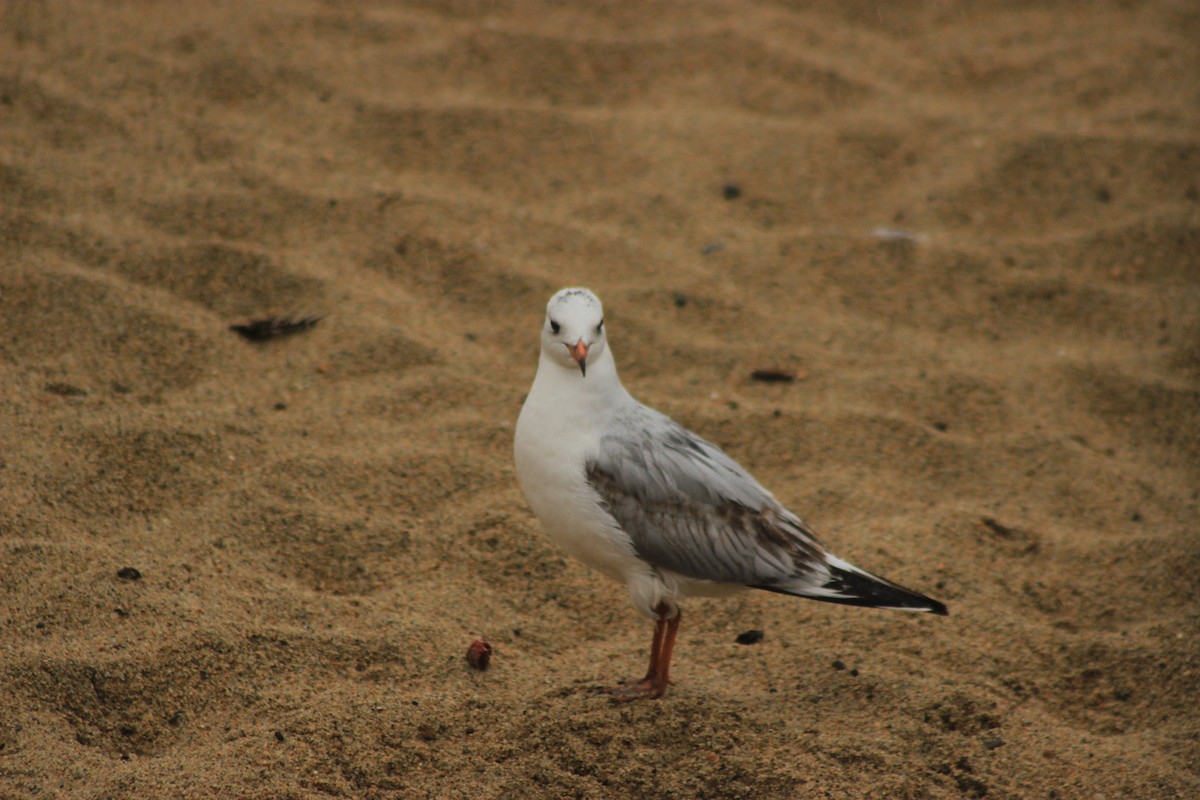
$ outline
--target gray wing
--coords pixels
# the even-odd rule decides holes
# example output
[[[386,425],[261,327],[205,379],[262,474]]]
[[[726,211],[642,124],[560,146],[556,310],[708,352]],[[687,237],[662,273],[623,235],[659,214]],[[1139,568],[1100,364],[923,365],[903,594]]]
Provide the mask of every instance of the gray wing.
[[[640,405],[616,417],[595,453],[586,463],[587,478],[603,504],[629,536],[638,555],[653,565],[697,579],[767,588],[795,583],[810,575],[821,582],[826,576],[824,550],[801,520],[781,506],[765,488],[719,448],[683,428],[664,415]]]

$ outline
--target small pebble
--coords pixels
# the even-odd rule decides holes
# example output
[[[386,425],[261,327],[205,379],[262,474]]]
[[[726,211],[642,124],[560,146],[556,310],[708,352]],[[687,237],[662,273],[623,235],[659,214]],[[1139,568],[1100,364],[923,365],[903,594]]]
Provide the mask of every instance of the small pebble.
[[[87,390],[64,382],[53,382],[45,385],[44,390],[49,393],[65,397],[86,397],[89,393]]]
[[[742,194],[742,189],[738,184],[732,183],[726,183],[722,189],[722,195],[725,200],[734,200],[739,198]]]
[[[994,737],[983,740],[982,745],[989,750],[994,750],[1004,745],[1003,740]]]
[[[469,665],[473,668],[480,671],[484,671],[488,669],[493,649],[491,645],[482,639],[478,639],[471,643],[466,654],[466,659]]]
[[[673,302],[677,308],[684,308],[688,303],[688,296],[683,292],[677,291],[672,294]]]
[[[757,381],[769,383],[793,383],[796,377],[792,374],[781,370],[767,369],[756,369],[751,374],[751,379]]]
[[[764,636],[764,632],[756,629],[752,629],[739,634],[736,638],[736,643],[740,645],[752,645],[761,641]]]
[[[927,237],[923,234],[917,233],[903,229],[881,228],[874,228],[871,233],[873,237],[882,241],[921,242],[925,241]]]
[[[117,576],[122,579],[133,581],[140,580],[142,576],[139,570],[135,568],[126,566],[117,571]]]
[[[278,730],[274,732],[274,738],[279,742],[285,742],[285,736],[282,732]]]
[[[832,664],[832,668],[836,670],[843,670],[847,668],[843,661],[839,660],[835,660]]]

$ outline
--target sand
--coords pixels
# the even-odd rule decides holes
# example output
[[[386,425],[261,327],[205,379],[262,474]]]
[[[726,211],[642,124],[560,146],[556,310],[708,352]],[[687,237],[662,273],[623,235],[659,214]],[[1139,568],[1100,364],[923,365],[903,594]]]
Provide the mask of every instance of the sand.
[[[1194,2],[1008,3],[592,3],[76,2],[14,0],[0,7],[0,790],[2,798],[1196,798],[1200,792],[1200,14]],[[727,449],[848,559],[947,602],[948,619],[846,608],[756,592],[687,604],[669,697],[616,706],[596,689],[642,672],[652,630],[617,585],[566,558],[547,540],[519,494],[510,457],[514,422],[535,368],[542,307],[557,287],[588,284],[605,299],[612,348],[631,391]],[[258,317],[322,314],[315,329],[256,345],[228,330]],[[463,655],[477,637],[494,645],[490,670],[472,671]],[[752,380],[761,369],[789,372],[792,383]]]

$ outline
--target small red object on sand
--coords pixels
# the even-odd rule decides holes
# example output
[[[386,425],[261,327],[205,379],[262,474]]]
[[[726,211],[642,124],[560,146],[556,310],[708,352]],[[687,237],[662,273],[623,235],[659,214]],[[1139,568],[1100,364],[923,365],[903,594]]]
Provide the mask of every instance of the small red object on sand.
[[[492,651],[492,646],[487,642],[481,639],[476,639],[470,646],[466,654],[466,659],[469,665],[475,669],[483,671],[488,668]]]

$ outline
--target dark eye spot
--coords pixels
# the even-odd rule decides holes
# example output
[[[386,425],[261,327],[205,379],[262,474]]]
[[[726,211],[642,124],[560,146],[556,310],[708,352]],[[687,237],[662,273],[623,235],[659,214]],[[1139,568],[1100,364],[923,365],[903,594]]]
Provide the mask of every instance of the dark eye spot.
[[[550,326],[553,334],[558,334],[560,331],[560,325],[555,321],[551,319],[550,322]]]
[[[597,324],[596,331],[597,335],[600,335],[602,333],[602,329],[604,324],[604,322],[602,319],[598,325]]]

